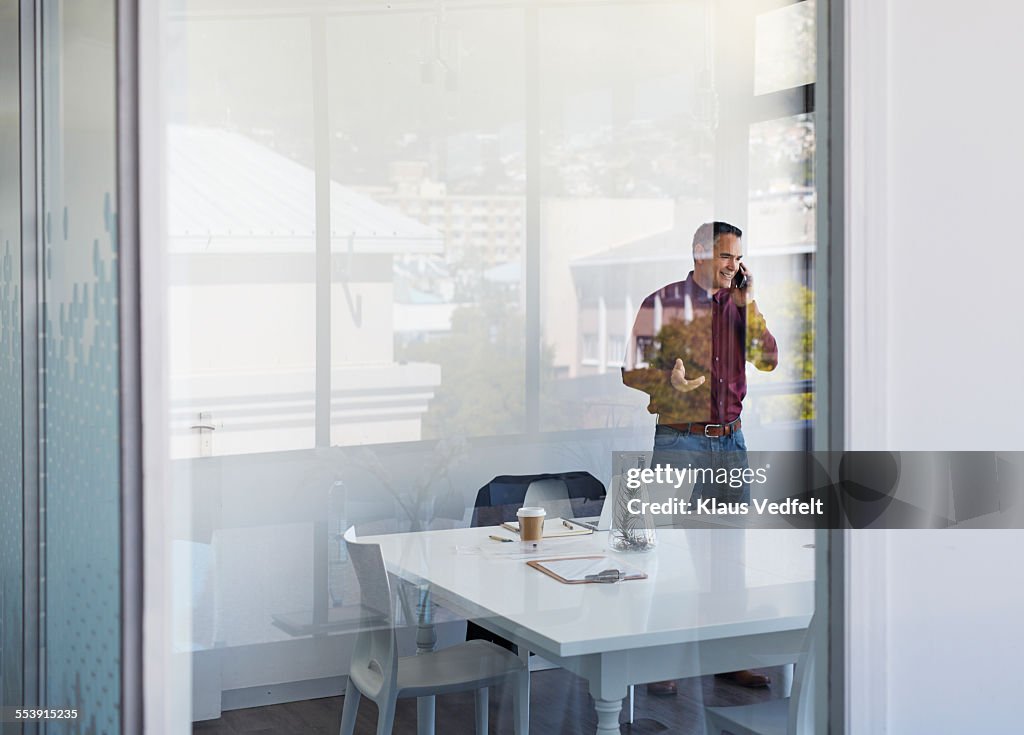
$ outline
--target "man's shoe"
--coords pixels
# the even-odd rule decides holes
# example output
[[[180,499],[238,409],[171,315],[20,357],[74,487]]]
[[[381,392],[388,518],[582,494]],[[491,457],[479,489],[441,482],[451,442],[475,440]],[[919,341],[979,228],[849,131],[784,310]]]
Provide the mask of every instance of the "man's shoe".
[[[760,688],[767,687],[770,683],[770,679],[767,675],[758,674],[749,670],[742,670],[738,671],[723,673],[715,675],[719,678],[727,679],[741,686],[752,688]]]
[[[677,682],[674,680],[667,681],[647,683],[647,694],[654,696],[675,696],[677,693]]]

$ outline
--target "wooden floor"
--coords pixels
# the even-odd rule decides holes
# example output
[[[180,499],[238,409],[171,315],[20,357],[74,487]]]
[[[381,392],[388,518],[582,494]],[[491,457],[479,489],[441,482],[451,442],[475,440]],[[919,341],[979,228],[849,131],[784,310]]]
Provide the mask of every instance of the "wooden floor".
[[[636,688],[635,723],[632,727],[622,726],[622,732],[643,735],[647,733],[704,733],[702,705],[740,705],[780,696],[772,689],[746,689],[713,676],[679,681],[679,694],[674,697],[649,697],[642,685]],[[265,735],[334,734],[338,732],[343,697],[321,699],[226,712],[217,720],[196,723],[192,732],[207,735],[234,735],[244,733],[261,733]],[[588,735],[596,729],[596,715],[585,681],[563,670],[535,671],[531,678],[531,735]],[[437,735],[470,735],[473,731],[473,693],[447,695],[437,698]],[[511,692],[498,688],[490,690],[490,733],[509,734],[513,733]],[[398,701],[394,731],[396,735],[414,734],[416,730],[416,700]],[[361,703],[356,730],[357,735],[373,735],[376,730],[376,706],[364,698]],[[775,683],[781,681],[781,669],[764,669]]]

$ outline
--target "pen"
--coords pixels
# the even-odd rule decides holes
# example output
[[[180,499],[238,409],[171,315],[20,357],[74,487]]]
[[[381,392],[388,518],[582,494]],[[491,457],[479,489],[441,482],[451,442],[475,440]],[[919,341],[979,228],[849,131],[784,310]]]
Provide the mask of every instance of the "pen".
[[[563,526],[567,528],[568,529],[572,530],[575,528],[572,524],[565,520],[562,521]]]
[[[489,535],[489,539],[500,542],[512,542],[514,539],[499,536],[495,535]]]

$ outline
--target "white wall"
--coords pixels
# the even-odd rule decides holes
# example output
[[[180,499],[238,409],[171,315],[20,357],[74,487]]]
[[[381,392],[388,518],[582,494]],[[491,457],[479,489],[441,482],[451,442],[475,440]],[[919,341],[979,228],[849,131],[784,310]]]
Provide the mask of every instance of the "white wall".
[[[1018,324],[1021,288],[1014,275],[1024,269],[1017,214],[1024,199],[1024,146],[1018,125],[1024,107],[1015,82],[1024,60],[1018,29],[1024,21],[1024,7],[999,0],[966,3],[892,0],[879,3],[847,3],[849,215],[848,350],[848,444],[853,449],[944,450],[1021,450],[1024,401],[1017,377],[1024,355]],[[853,534],[850,553],[850,714],[853,733],[1021,732],[1020,671],[1024,663],[1024,592],[1016,560],[1024,543],[1024,531],[895,531]]]

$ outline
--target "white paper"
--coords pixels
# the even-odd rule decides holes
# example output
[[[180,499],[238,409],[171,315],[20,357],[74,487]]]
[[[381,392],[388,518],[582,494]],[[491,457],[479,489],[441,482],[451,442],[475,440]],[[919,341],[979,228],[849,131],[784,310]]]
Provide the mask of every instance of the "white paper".
[[[543,561],[540,565],[568,581],[585,580],[588,575],[596,575],[603,571],[611,569],[618,570],[623,577],[642,576],[643,572],[636,568],[606,557],[598,558],[576,559],[562,559]]]

